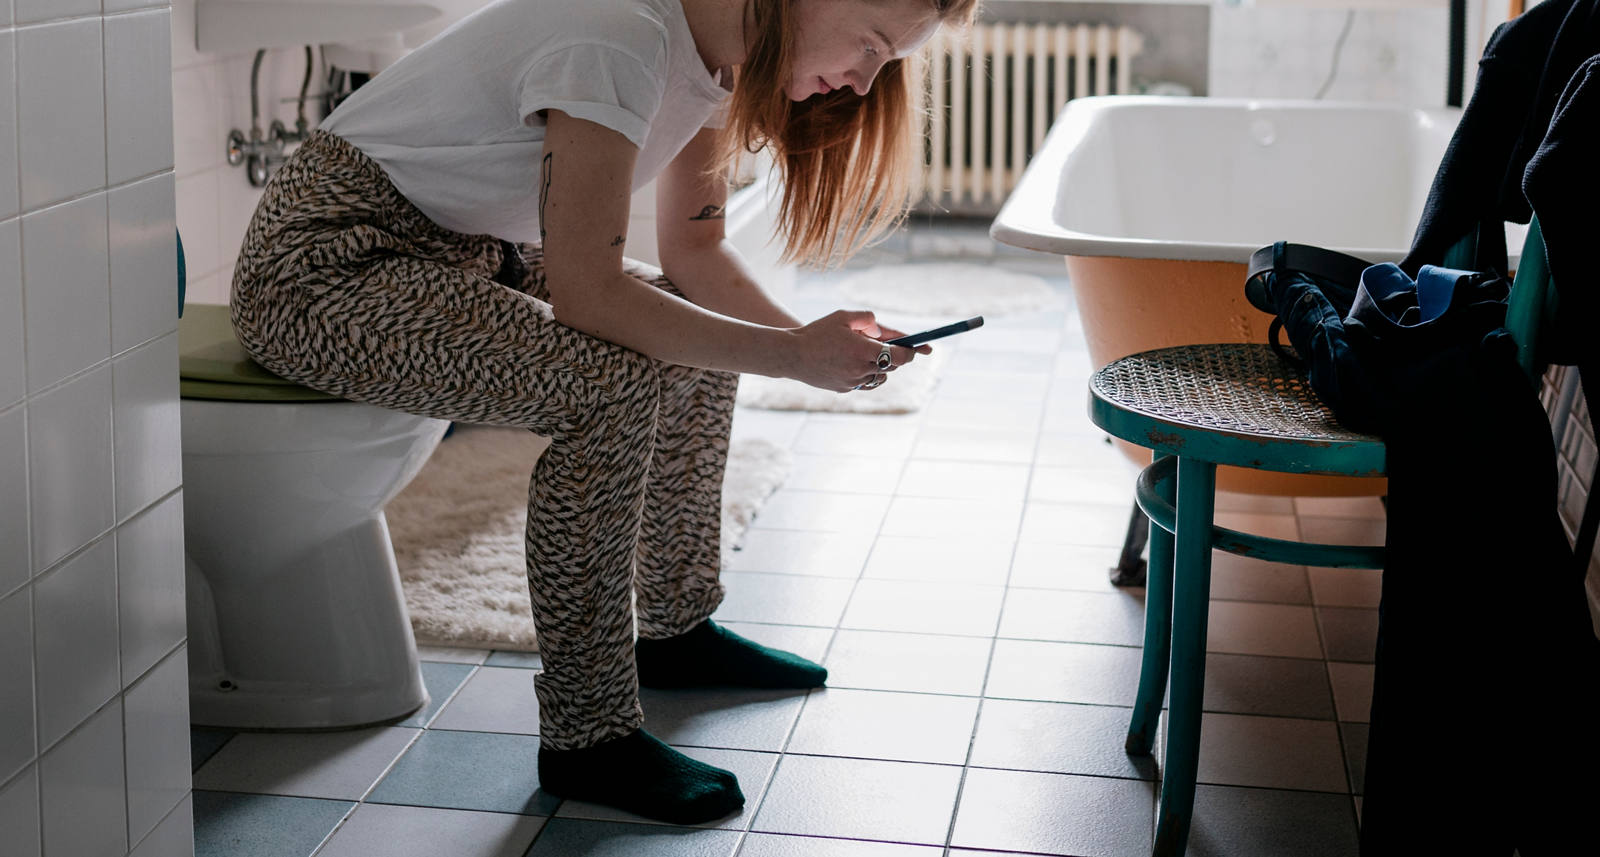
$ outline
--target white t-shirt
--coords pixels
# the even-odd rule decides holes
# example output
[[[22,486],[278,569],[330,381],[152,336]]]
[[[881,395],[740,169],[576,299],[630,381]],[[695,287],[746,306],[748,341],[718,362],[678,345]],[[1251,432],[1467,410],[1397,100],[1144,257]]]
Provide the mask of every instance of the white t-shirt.
[[[397,189],[435,223],[463,234],[488,234],[504,240],[535,241],[539,237],[538,185],[546,123],[536,112],[550,107],[618,131],[640,148],[631,184],[634,191],[653,180],[702,127],[717,126],[727,90],[704,68],[679,0],[494,0],[379,73],[346,100],[319,126],[347,140],[381,165]]]

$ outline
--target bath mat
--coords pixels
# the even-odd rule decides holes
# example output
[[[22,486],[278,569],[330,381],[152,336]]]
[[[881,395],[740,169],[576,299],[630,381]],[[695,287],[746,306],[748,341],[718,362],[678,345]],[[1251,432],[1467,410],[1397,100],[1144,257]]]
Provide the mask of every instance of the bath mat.
[[[877,265],[847,277],[837,286],[845,299],[875,309],[912,313],[925,316],[950,316],[951,320],[978,315],[992,316],[1057,308],[1064,305],[1062,296],[1042,278],[997,267],[958,263]]]
[[[951,350],[942,343],[933,343],[933,354],[917,356],[912,362],[894,370],[886,383],[876,389],[837,393],[816,388],[793,380],[754,375],[741,376],[737,399],[738,405],[769,410],[814,411],[885,414],[906,414],[919,410],[931,400],[940,369]]]
[[[413,629],[419,643],[537,652],[526,580],[524,541],[528,480],[537,457],[548,445],[547,439],[521,429],[460,425],[439,447],[413,481],[385,509]],[[722,542],[723,565],[762,504],[787,476],[791,461],[789,452],[761,439],[742,439],[732,443],[724,482]]]

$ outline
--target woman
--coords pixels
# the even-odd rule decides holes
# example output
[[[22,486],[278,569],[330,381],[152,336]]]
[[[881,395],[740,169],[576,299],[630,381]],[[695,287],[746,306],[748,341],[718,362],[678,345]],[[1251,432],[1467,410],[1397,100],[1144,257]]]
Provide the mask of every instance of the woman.
[[[532,476],[527,534],[530,592],[545,670],[534,680],[540,711],[539,776],[544,791],[682,824],[723,817],[744,804],[734,775],[685,757],[643,731],[638,686],[821,687],[827,672],[815,663],[747,641],[709,622],[719,602],[720,489],[738,372],[787,377],[834,391],[875,387],[915,352],[879,341],[897,336],[866,312],[840,311],[803,325],[754,284],[722,234],[727,166],[740,150],[769,145],[785,181],[780,221],[789,259],[827,263],[846,255],[902,217],[913,121],[907,60],[944,22],[969,23],[977,0],[497,0],[399,61],[347,99],[271,180],[246,236],[233,285],[232,316],[240,339],[261,364],[293,380],[347,398],[454,421],[521,426],[553,438]],[[631,192],[656,177],[661,272],[624,258]]]

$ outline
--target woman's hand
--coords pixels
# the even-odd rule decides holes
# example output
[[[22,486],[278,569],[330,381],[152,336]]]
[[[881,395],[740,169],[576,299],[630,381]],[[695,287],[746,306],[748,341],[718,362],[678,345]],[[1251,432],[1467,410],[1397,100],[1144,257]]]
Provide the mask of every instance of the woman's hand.
[[[877,325],[873,312],[840,310],[789,332],[795,337],[794,361],[784,375],[812,386],[837,392],[845,392],[869,383],[882,372],[876,362],[885,345],[881,340],[894,338],[905,334]],[[897,346],[888,346],[892,363],[887,371],[909,362],[918,354],[931,354],[931,346],[924,345],[913,349]]]

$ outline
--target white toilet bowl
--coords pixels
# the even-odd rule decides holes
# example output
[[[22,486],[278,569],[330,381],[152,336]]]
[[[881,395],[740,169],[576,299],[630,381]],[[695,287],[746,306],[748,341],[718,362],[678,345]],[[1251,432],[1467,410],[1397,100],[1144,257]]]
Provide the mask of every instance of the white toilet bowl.
[[[318,729],[351,727],[402,719],[427,703],[415,646],[382,507],[417,474],[445,432],[448,423],[338,399],[286,382],[250,363],[233,338],[224,307],[190,306],[180,324],[191,718],[194,724],[239,728]]]

